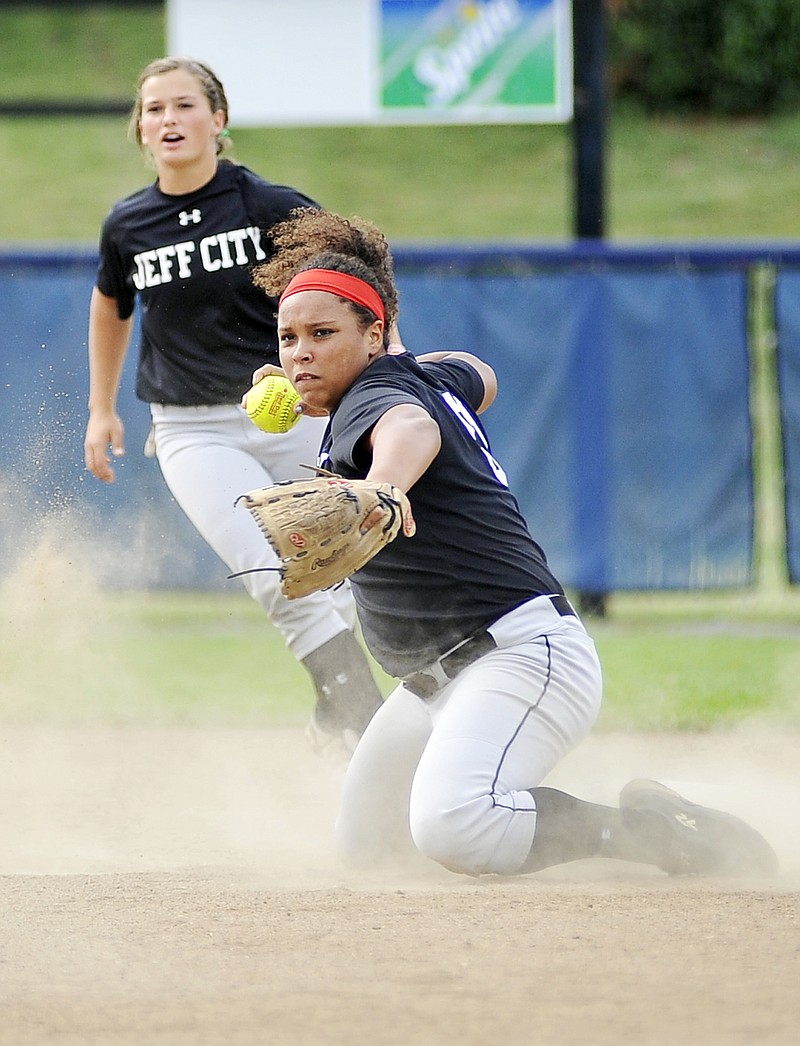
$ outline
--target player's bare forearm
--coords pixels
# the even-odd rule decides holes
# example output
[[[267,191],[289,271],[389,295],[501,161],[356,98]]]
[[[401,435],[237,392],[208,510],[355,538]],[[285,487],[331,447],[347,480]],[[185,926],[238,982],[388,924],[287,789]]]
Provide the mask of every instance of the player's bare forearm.
[[[106,483],[112,483],[115,477],[108,451],[110,446],[114,458],[124,455],[124,428],[116,410],[116,403],[123,365],[129,342],[133,323],[132,318],[121,320],[117,313],[116,302],[95,289],[91,299],[89,325],[89,366],[90,382],[88,403],[89,415],[84,444],[85,467],[97,478]]]
[[[497,392],[497,380],[493,368],[478,357],[471,353],[455,351],[437,351],[416,356],[417,363],[432,362],[441,362],[448,359],[457,359],[466,362],[477,371],[484,385],[484,397],[476,412],[479,414],[486,410],[495,400]]]
[[[422,407],[411,404],[402,404],[389,409],[377,422],[370,435],[373,462],[366,477],[376,482],[387,482],[407,493],[425,472],[437,455],[441,446],[441,435],[438,424]]]
[[[119,318],[115,300],[104,295],[95,288],[91,297],[88,335],[90,377],[89,400],[89,411],[113,412],[116,408],[116,399],[125,358],[131,334],[133,322],[132,317],[124,320]]]

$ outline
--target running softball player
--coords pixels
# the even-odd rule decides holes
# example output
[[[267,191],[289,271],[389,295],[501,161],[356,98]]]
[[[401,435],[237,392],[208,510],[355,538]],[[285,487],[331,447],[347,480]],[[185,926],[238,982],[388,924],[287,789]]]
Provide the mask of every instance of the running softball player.
[[[318,463],[345,478],[389,483],[408,494],[416,523],[414,537],[397,537],[351,577],[366,643],[384,669],[402,681],[373,718],[356,749],[345,776],[337,833],[344,853],[351,861],[371,863],[413,849],[451,870],[472,875],[525,873],[581,858],[604,856],[654,864],[671,873],[722,874],[774,871],[775,856],[760,835],[736,818],[694,805],[656,782],[634,781],[622,791],[619,808],[601,807],[540,784],[547,774],[591,730],[601,704],[601,670],[594,645],[526,525],[478,417],[496,397],[493,369],[476,357],[460,352],[437,352],[415,358],[390,348],[385,332],[396,318],[397,298],[387,242],[371,224],[308,210],[272,231],[277,254],[256,272],[256,281],[269,294],[280,294],[278,329],[281,363],[309,412],[330,414]]]
[[[154,452],[169,490],[197,530],[234,573],[254,564],[275,564],[254,522],[232,508],[240,490],[298,476],[300,462],[313,461],[322,431],[322,421],[308,417],[282,435],[260,433],[238,404],[255,366],[277,352],[274,311],[251,281],[251,267],[269,258],[263,233],[297,207],[314,203],[295,189],[266,182],[244,167],[219,158],[227,136],[228,106],[222,84],[207,66],[190,58],[165,58],[150,63],[141,74],[129,129],[155,165],[157,181],[115,205],[102,228],[99,269],[90,307],[89,336],[90,392],[85,447],[86,467],[102,482],[115,481],[109,450],[115,458],[124,452],[124,429],[115,407],[121,372],[131,333],[135,296],[141,300],[142,334],[136,381],[136,395],[151,405]],[[317,748],[342,741],[349,750],[382,700],[363,651],[351,631],[356,617],[347,587],[335,594],[321,593],[291,604],[280,595],[276,574],[270,570],[244,575],[244,584],[283,634],[289,649],[311,674],[317,697],[309,735]]]

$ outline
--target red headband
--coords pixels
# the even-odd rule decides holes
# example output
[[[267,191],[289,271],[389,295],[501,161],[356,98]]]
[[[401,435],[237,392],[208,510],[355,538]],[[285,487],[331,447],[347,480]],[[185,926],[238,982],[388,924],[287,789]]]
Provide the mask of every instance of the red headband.
[[[379,295],[372,286],[359,278],[332,270],[316,268],[303,271],[295,275],[290,281],[279,300],[279,306],[288,297],[301,291],[316,290],[327,292],[340,296],[372,311],[385,324],[385,307]]]

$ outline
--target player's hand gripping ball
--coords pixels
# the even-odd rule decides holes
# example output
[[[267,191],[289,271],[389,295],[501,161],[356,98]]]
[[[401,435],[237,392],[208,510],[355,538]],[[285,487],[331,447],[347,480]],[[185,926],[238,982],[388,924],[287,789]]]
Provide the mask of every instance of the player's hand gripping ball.
[[[285,433],[296,423],[300,415],[294,412],[294,408],[301,398],[287,379],[278,375],[270,374],[258,381],[246,395],[245,406],[248,416],[258,428],[270,433]]]

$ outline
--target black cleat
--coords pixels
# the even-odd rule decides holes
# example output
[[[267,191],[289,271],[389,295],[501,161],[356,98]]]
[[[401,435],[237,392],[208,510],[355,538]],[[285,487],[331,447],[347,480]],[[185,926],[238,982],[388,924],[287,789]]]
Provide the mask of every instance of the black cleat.
[[[772,849],[760,833],[735,816],[692,803],[657,781],[638,779],[626,784],[620,795],[620,807],[624,823],[642,843],[647,863],[652,863],[671,875],[705,875],[710,876],[775,875],[778,870],[778,861]]]

